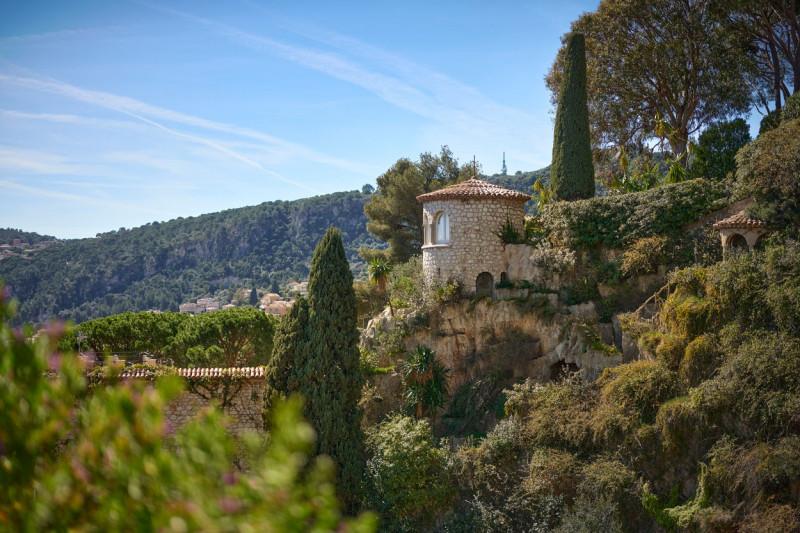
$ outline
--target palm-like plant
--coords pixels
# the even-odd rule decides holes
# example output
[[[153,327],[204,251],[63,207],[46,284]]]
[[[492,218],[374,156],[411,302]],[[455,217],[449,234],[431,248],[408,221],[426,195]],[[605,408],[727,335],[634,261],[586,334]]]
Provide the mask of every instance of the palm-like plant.
[[[393,271],[393,265],[392,265],[381,258],[374,258],[369,263],[368,272],[370,276],[370,279],[376,283],[380,292],[385,292],[388,275]]]
[[[393,271],[393,265],[385,261],[384,259],[378,257],[369,261],[368,272],[371,280],[377,284],[379,292],[385,293],[388,276]],[[390,308],[391,315],[394,316],[393,308],[390,297],[386,297]]]
[[[414,409],[416,418],[420,418],[424,415],[431,416],[435,423],[438,408],[443,406],[448,392],[448,382],[450,369],[437,359],[434,351],[426,346],[418,346],[415,352],[410,353],[402,368],[406,390],[404,396],[409,407]]]

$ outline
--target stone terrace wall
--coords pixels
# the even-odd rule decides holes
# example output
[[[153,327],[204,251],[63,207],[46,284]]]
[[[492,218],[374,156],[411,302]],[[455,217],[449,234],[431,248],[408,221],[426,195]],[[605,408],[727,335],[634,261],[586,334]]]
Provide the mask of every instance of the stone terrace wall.
[[[214,402],[218,405],[222,402],[226,382],[228,391],[223,412],[228,418],[230,431],[234,436],[246,431],[256,431],[263,434],[261,414],[263,391],[265,384],[264,367],[250,367],[246,368],[174,368],[175,373],[187,381],[187,387],[179,396],[165,407],[165,418],[170,424],[168,433],[172,434]],[[143,379],[151,380],[156,371],[151,368],[139,368],[123,371],[121,378],[130,380]]]
[[[255,379],[239,378],[231,385],[231,390],[238,390],[230,402],[223,410],[229,421],[229,431],[234,435],[253,430],[263,434],[261,414],[262,404],[262,396],[265,383],[263,379]],[[187,390],[182,393],[165,408],[165,418],[171,423],[170,435],[210,405],[209,400]],[[206,391],[200,391],[206,396]]]

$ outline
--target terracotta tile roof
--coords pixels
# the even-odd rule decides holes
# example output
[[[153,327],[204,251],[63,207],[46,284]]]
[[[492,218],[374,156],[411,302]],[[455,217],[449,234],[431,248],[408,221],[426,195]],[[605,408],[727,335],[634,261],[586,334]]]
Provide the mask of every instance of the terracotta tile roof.
[[[436,200],[461,199],[484,198],[506,198],[523,202],[530,200],[530,196],[521,192],[509,189],[477,179],[470,179],[463,182],[421,195],[416,198],[419,202],[426,202]]]
[[[246,378],[264,378],[265,366],[257,367],[240,367],[228,368],[224,367],[214,368],[174,368],[178,376],[189,379],[207,377],[221,377],[227,375],[231,375]],[[150,378],[152,375],[152,369],[145,368],[127,369],[122,371],[121,377],[130,379],[137,378]]]
[[[747,217],[744,211],[740,211],[732,216],[719,221],[712,226],[716,229],[748,229],[767,228],[767,224],[763,221]]]

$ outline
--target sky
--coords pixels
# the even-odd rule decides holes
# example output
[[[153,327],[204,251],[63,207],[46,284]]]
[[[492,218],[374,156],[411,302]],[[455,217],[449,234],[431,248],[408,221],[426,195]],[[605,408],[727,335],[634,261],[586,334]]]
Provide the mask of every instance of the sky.
[[[486,174],[500,172],[504,151],[509,173],[539,169],[550,163],[554,112],[543,80],[572,21],[597,7],[599,0],[351,2],[299,1],[79,1],[1,0],[0,5],[0,225],[66,238],[94,237],[98,233],[277,200],[287,200],[362,188],[405,156],[413,160],[446,144],[462,163],[476,158]]]

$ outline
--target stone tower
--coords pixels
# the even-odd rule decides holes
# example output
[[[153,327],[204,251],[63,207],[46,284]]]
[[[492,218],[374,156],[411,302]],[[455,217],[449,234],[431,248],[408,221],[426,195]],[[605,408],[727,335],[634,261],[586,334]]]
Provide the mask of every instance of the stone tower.
[[[450,280],[461,280],[466,293],[485,292],[492,294],[495,282],[505,279],[508,268],[506,262],[503,243],[498,234],[507,219],[520,234],[524,236],[524,203],[530,199],[529,195],[476,179],[471,179],[418,197],[423,206],[423,272],[427,283],[444,283]]]

